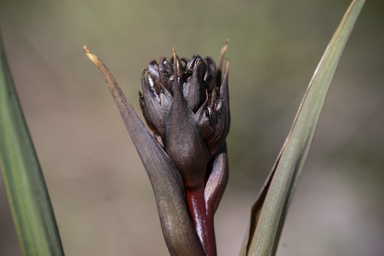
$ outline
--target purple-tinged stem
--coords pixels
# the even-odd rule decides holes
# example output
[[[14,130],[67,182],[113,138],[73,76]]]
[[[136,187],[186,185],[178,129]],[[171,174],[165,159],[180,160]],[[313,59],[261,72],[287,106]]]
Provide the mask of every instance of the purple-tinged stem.
[[[211,217],[208,217],[205,205],[204,192],[204,188],[202,187],[194,190],[190,190],[186,189],[186,198],[188,206],[189,211],[193,221],[198,235],[202,243],[205,250],[207,256],[216,256],[216,244],[214,231],[213,218],[212,219],[213,214],[211,214]]]

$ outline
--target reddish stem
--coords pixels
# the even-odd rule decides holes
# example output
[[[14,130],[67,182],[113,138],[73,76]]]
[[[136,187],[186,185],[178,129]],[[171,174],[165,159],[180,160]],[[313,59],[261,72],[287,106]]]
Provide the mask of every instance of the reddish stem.
[[[191,217],[192,217],[197,233],[202,243],[205,250],[207,256],[216,256],[216,247],[215,236],[214,231],[213,220],[212,216],[208,217],[205,205],[204,194],[204,187],[193,190],[186,189],[186,198]]]

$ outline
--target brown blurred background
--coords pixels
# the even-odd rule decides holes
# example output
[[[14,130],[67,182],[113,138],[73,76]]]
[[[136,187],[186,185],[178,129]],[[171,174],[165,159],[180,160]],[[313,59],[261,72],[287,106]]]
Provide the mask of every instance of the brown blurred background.
[[[66,255],[118,256],[125,255],[168,255],[160,226],[153,194],[148,178],[111,97],[99,72],[86,56],[82,48],[84,44],[102,59],[116,77],[135,109],[139,111],[138,92],[141,88],[140,74],[150,60],[164,56],[169,58],[175,45],[179,56],[190,58],[195,53],[216,59],[226,38],[230,39],[227,56],[230,60],[230,83],[232,123],[228,140],[230,167],[230,180],[215,219],[217,241],[219,255],[237,255],[249,221],[249,211],[283,143],[308,83],[331,37],[351,0],[336,0],[180,1],[81,1],[77,0],[55,1],[10,1],[0,0],[1,32],[15,83],[45,176],[56,215]],[[384,134],[384,54],[384,1],[368,0],[353,32],[329,92],[309,156],[293,198],[281,239],[277,255],[307,256],[328,255],[383,255],[384,247]],[[21,255],[2,182],[0,182],[0,256],[16,256]]]

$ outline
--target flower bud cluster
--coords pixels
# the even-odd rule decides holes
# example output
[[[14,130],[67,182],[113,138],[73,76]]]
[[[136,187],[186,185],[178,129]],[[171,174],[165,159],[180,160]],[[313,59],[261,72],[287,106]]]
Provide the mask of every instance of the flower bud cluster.
[[[189,184],[188,180],[194,175],[188,172],[195,172],[202,168],[205,172],[207,163],[217,154],[224,143],[229,130],[230,123],[228,85],[228,66],[221,83],[221,74],[216,68],[215,62],[209,57],[203,59],[198,55],[194,55],[191,61],[185,58],[179,59],[176,55],[176,64],[174,57],[169,61],[162,57],[159,62],[151,61],[148,65],[147,83],[143,71],[142,78],[142,95],[140,92],[140,103],[147,125],[154,133],[156,137],[184,179],[184,183]],[[175,74],[178,78],[175,84]]]

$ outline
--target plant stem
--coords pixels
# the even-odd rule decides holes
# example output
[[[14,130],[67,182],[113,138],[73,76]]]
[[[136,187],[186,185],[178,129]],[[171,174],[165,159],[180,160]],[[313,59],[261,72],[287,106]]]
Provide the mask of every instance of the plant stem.
[[[214,230],[213,223],[213,218],[209,218],[206,210],[204,196],[204,187],[200,187],[194,190],[186,189],[186,198],[191,217],[192,217],[197,233],[202,243],[205,250],[207,256],[216,256],[216,246]]]

